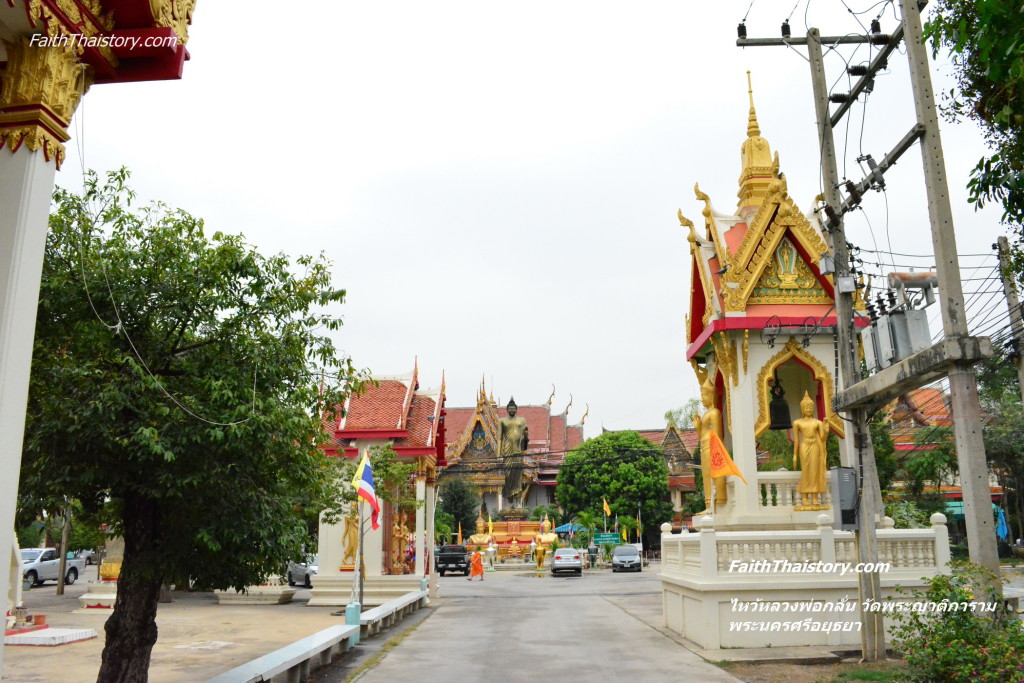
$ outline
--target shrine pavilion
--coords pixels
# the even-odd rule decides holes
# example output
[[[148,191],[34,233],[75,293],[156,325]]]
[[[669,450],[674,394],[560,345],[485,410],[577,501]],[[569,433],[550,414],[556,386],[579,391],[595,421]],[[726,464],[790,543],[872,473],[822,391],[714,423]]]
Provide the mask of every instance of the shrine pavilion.
[[[328,456],[356,459],[375,446],[390,445],[400,459],[415,463],[415,496],[418,504],[415,510],[400,510],[387,503],[382,504],[379,529],[371,530],[368,523],[363,538],[365,572],[364,604],[379,604],[419,588],[421,580],[431,573],[431,555],[434,545],[435,482],[438,468],[445,465],[445,386],[443,373],[439,389],[420,388],[418,365],[416,361],[411,372],[402,375],[374,377],[363,394],[348,398],[341,417],[334,423],[325,426],[332,435],[324,449]],[[313,583],[310,605],[345,605],[351,600],[354,569],[352,536],[345,534],[345,520],[330,524],[321,521],[319,531],[319,569]]]

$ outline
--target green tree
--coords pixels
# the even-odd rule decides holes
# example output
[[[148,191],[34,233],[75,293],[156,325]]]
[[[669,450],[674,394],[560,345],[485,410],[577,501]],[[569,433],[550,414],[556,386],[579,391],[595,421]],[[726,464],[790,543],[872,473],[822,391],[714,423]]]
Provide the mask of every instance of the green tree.
[[[934,13],[925,26],[925,37],[931,44],[933,56],[946,49],[951,57],[956,85],[944,98],[943,111],[949,120],[971,119],[980,126],[991,154],[978,162],[968,183],[969,199],[979,208],[989,202],[999,202],[1003,208],[1002,221],[1015,229],[1017,238],[1016,261],[1018,275],[1024,272],[1020,243],[1024,224],[1024,109],[1021,102],[1024,95],[1024,17],[1019,3],[1002,0],[938,0]]]
[[[889,490],[899,468],[899,464],[895,456],[895,446],[887,424],[884,420],[884,413],[878,412],[870,419],[869,428],[880,487],[882,491]]]
[[[700,413],[702,409],[702,405],[699,399],[691,398],[682,406],[665,412],[664,417],[668,425],[680,429],[693,429],[693,418]]]
[[[455,530],[455,524],[453,516],[441,509],[435,510],[435,538],[442,543],[450,543],[453,534]]]
[[[633,431],[608,433],[586,441],[567,455],[557,477],[556,498],[568,517],[585,511],[600,517],[603,513],[603,501],[607,500],[613,516],[634,518],[639,513],[645,528],[656,528],[671,518],[671,507],[668,502],[668,471],[663,454],[654,444]]]
[[[40,291],[21,483],[28,496],[43,500],[73,497],[91,514],[110,500],[113,532],[123,537],[125,546],[115,609],[105,624],[106,640],[97,680],[106,682],[145,681],[156,632],[157,597],[162,583],[183,583],[198,572],[215,588],[243,588],[280,572],[285,559],[298,556],[307,542],[301,508],[327,500],[335,487],[336,468],[317,446],[325,437],[322,418],[343,401],[345,390],[358,388],[359,378],[349,360],[339,358],[327,333],[340,329],[340,319],[326,310],[343,302],[345,292],[332,286],[327,262],[321,257],[262,256],[237,236],[216,233],[207,238],[202,220],[159,204],[134,209],[124,168],[101,181],[90,172],[83,195],[55,190]]]
[[[563,520],[562,512],[557,505],[539,505],[533,508],[530,513],[529,519],[535,521],[541,521],[546,517],[550,520],[552,527],[559,526]]]
[[[769,457],[766,462],[758,466],[759,471],[776,471],[780,469],[793,470],[793,444],[785,430],[769,430],[764,431],[757,439],[757,449],[769,452]]]
[[[440,509],[452,516],[453,520],[453,532],[458,530],[460,524],[464,538],[475,532],[475,523],[479,513],[481,501],[478,489],[465,479],[461,477],[452,477],[444,479],[439,488]]]

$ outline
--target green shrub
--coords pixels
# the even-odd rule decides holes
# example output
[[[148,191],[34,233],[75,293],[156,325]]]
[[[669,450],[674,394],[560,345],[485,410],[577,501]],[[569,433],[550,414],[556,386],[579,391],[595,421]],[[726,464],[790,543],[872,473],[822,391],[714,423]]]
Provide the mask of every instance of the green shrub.
[[[895,623],[893,645],[906,659],[913,681],[989,681],[993,682],[1024,681],[1024,630],[1017,619],[1008,619],[997,593],[982,594],[980,589],[988,581],[998,581],[992,574],[980,566],[963,562],[953,562],[953,575],[941,575],[933,577],[924,591],[902,591],[912,604],[939,605],[940,609],[897,611],[892,614]],[[999,609],[992,611],[945,608],[964,603],[995,603]]]

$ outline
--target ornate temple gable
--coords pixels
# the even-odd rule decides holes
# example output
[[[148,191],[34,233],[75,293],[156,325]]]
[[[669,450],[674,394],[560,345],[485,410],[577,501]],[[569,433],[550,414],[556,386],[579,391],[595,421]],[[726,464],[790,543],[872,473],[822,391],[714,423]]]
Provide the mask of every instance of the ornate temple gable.
[[[496,451],[498,439],[497,428],[499,418],[497,409],[493,402],[488,399],[482,383],[477,398],[477,403],[472,415],[455,440],[449,443],[447,449],[447,459],[449,464],[459,464],[467,457],[471,460],[479,460],[489,458],[492,462],[496,457]]]
[[[722,277],[726,312],[744,312],[756,287],[761,284],[766,271],[775,261],[780,246],[785,238],[795,249],[823,292],[827,294],[827,300],[812,303],[832,303],[832,282],[828,276],[821,276],[817,269],[819,257],[828,250],[824,240],[788,195],[784,178],[777,178],[771,181],[770,193],[755,215],[729,269]]]
[[[765,267],[746,304],[833,304],[833,299],[824,289],[811,269],[788,237],[783,237],[773,257]]]

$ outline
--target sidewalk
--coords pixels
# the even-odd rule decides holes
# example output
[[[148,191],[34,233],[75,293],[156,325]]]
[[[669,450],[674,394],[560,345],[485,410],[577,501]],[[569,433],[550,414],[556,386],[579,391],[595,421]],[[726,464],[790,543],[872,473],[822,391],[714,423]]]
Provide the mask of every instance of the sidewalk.
[[[152,652],[149,680],[153,683],[200,682],[330,626],[345,622],[343,616],[330,616],[341,607],[306,607],[309,590],[299,589],[292,603],[281,605],[219,605],[212,593],[173,593],[174,602],[159,605],[157,618],[158,640]],[[4,646],[4,683],[35,683],[54,681],[72,681],[85,683],[96,679],[105,637],[103,630],[105,614],[72,614],[79,606],[78,597],[88,591],[87,578],[95,578],[91,567],[87,577],[66,589],[65,596],[55,596],[56,586],[50,583],[25,592],[24,602],[30,614],[44,613],[51,628],[89,628],[98,632],[95,639],[54,647]],[[350,654],[362,660],[371,648],[363,647]],[[391,637],[390,629],[376,639],[384,641]],[[399,632],[404,626],[400,624],[394,631]]]

